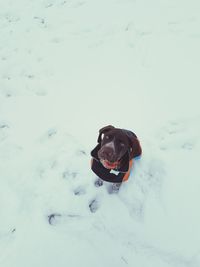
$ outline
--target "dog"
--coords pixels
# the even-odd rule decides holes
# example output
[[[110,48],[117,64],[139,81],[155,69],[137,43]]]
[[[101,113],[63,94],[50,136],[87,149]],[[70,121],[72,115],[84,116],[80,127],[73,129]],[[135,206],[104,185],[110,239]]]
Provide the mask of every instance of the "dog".
[[[92,159],[91,164],[92,171],[100,178],[95,182],[95,186],[100,186],[103,184],[103,180],[109,182],[113,183],[114,187],[119,188],[122,182],[127,181],[129,177],[134,158],[141,156],[142,150],[140,143],[135,133],[131,131],[123,129],[117,128],[111,125],[107,125],[109,126],[104,127],[99,130],[99,135],[97,140],[98,144],[91,152]]]

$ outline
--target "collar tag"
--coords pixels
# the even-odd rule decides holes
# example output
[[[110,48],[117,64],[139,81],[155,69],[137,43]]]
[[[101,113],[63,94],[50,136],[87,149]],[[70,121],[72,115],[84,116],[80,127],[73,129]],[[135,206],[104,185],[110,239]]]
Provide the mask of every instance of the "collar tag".
[[[111,174],[115,174],[116,176],[121,172],[111,169],[110,172]]]

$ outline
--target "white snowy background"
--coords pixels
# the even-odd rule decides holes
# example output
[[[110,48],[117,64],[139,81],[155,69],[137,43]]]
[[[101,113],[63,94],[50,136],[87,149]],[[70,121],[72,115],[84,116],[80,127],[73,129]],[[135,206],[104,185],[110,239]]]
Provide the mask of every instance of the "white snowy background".
[[[0,0],[0,267],[77,267],[81,266],[94,267],[126,266],[145,267],[200,267],[200,168],[199,164],[200,144],[200,110],[199,105],[200,91],[200,0],[17,0]],[[106,185],[100,188],[94,188],[95,175],[90,171],[90,151],[95,147],[99,128],[109,124],[134,131],[139,136],[143,150],[143,157],[135,162],[130,179],[121,188],[119,194],[108,194]]]

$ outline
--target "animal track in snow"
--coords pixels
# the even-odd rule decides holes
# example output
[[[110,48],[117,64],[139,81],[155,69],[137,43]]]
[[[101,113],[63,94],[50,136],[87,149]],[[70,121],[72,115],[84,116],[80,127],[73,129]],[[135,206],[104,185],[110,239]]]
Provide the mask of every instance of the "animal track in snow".
[[[98,209],[99,207],[99,203],[97,199],[92,199],[94,200],[90,201],[89,206],[91,213],[95,213]]]
[[[64,171],[62,175],[64,179],[75,179],[77,177],[78,173],[74,171],[70,172],[72,171],[67,170],[65,171]]]
[[[196,120],[195,122],[187,120],[185,121],[172,121],[168,123],[165,127],[163,127],[157,137],[158,137],[159,144],[160,150],[185,150],[189,151],[192,150],[195,146],[198,140],[198,136],[200,135],[199,130],[196,124]]]
[[[81,216],[77,214],[63,214],[57,213],[53,213],[49,215],[48,216],[48,223],[51,225],[57,225],[57,224],[62,222],[71,221],[73,219],[79,219]]]
[[[8,131],[10,127],[9,126],[7,123],[0,123],[0,141],[1,141],[5,140],[8,136]]]
[[[75,189],[74,190],[74,195],[78,196],[86,194],[86,190],[84,186],[79,186]]]

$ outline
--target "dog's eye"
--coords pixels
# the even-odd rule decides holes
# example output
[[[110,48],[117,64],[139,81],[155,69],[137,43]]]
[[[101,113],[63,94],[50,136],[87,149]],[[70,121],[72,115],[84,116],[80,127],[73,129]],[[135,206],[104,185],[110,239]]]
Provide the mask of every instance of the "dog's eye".
[[[105,137],[106,140],[109,140],[110,138],[109,134],[108,136],[107,134]]]
[[[126,145],[122,142],[120,142],[120,146],[123,147]]]

